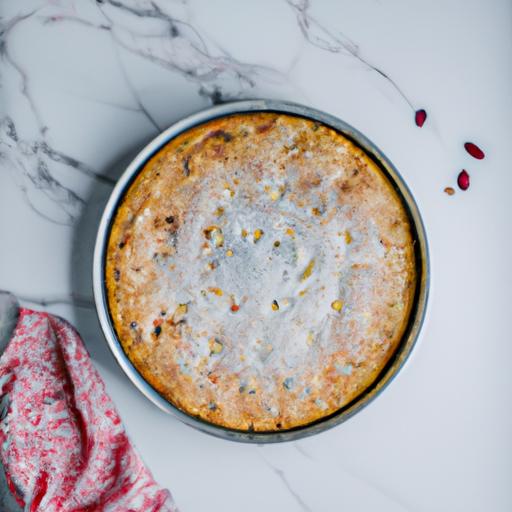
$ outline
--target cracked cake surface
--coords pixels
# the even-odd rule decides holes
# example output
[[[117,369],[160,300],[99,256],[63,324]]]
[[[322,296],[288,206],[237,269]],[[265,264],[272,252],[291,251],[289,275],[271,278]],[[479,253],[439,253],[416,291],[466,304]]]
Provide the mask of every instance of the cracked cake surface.
[[[122,348],[142,376],[165,398],[189,414],[218,425],[240,430],[277,431],[309,424],[346,406],[372,384],[396,350],[409,319],[416,283],[414,250],[410,224],[404,206],[390,182],[369,156],[341,134],[323,124],[304,118],[278,113],[248,113],[222,117],[190,129],[173,139],[149,160],[127,190],[116,211],[109,238],[106,260],[106,284],[111,318]]]

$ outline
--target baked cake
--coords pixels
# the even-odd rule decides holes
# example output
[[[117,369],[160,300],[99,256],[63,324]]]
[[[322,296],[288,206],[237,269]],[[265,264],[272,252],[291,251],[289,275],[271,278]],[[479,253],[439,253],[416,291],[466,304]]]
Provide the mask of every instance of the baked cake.
[[[219,118],[193,128],[177,136],[150,159],[128,189],[117,210],[111,229],[106,259],[106,283],[111,318],[122,347],[140,374],[165,398],[186,413],[217,425],[245,431],[274,431],[303,426],[335,412],[352,401],[372,384],[397,348],[408,322],[415,290],[415,260],[410,223],[401,200],[388,179],[368,155],[335,130],[306,118],[276,113],[245,113]]]

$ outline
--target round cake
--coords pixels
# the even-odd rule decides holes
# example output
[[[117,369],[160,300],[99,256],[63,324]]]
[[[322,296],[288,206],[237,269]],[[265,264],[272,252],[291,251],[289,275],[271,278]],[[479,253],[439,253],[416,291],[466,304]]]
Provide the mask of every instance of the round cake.
[[[111,320],[123,349],[143,378],[171,403],[188,414],[219,426],[246,431],[279,431],[307,425],[332,414],[353,401],[374,382],[393,355],[407,327],[415,292],[416,268],[411,226],[403,202],[384,173],[366,153],[338,132],[318,122],[296,116],[270,112],[238,114],[215,119],[178,135],[148,161],[129,187],[117,209],[112,223],[106,258],[106,283]]]

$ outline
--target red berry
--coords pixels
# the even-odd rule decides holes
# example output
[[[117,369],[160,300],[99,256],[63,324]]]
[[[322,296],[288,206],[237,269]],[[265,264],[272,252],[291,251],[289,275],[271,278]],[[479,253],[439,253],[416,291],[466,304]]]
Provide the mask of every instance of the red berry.
[[[415,122],[418,127],[422,127],[424,124],[427,118],[427,114],[425,110],[424,109],[420,109],[415,112]]]
[[[466,190],[469,188],[470,184],[470,177],[466,170],[462,170],[459,174],[457,180],[458,185],[461,190]]]
[[[473,157],[480,160],[484,158],[485,156],[484,152],[476,145],[475,144],[470,142],[465,142],[464,146],[467,152]]]
[[[237,304],[233,304],[230,309],[231,309],[232,312],[237,312],[240,308]]]

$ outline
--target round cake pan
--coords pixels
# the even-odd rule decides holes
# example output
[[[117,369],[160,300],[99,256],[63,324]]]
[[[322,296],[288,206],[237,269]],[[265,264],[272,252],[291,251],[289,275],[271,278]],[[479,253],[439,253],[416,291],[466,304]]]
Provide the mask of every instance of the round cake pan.
[[[219,105],[192,115],[174,124],[158,136],[139,153],[123,173],[112,192],[100,222],[95,247],[93,269],[93,286],[97,312],[102,329],[112,353],[123,370],[136,387],[150,400],[162,410],[172,414],[185,423],[206,433],[230,440],[246,442],[263,443],[290,441],[322,432],[347,420],[375,399],[397,375],[410,355],[418,338],[425,317],[429,290],[430,268],[427,240],[423,223],[415,201],[406,184],[394,166],[376,146],[361,133],[343,121],[326,113],[294,103],[269,100],[248,100]],[[416,269],[418,276],[413,307],[407,328],[395,353],[372,385],[354,400],[333,414],[310,424],[298,428],[276,432],[251,432],[228,429],[201,420],[185,413],[164,398],[143,379],[126,355],[118,339],[111,320],[107,299],[105,280],[106,250],[112,222],[119,204],[133,180],[151,157],[177,135],[195,126],[216,118],[238,113],[259,111],[284,113],[303,117],[318,121],[338,131],[364,150],[379,166],[394,186],[402,200],[410,219],[414,241]]]

